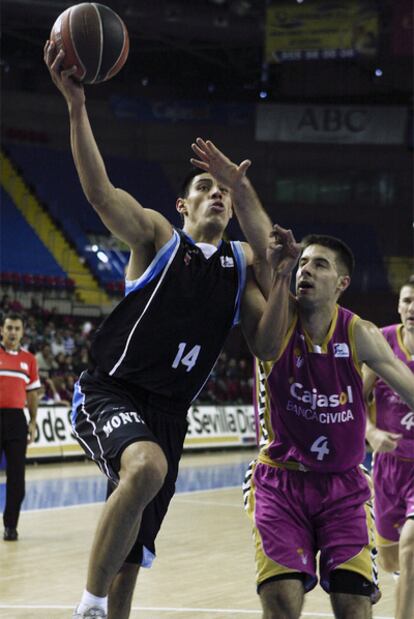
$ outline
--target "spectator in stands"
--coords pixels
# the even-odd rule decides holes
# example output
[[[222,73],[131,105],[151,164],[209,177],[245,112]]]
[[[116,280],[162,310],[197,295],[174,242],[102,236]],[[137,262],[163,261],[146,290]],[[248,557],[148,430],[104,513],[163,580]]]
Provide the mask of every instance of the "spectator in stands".
[[[175,206],[185,222],[183,230],[176,230],[162,214],[143,207],[127,192],[113,186],[108,176],[89,123],[83,86],[71,79],[74,69],[60,70],[64,54],[48,41],[45,46],[45,60],[54,82],[65,98],[68,106],[74,159],[85,195],[110,231],[128,245],[131,253],[127,273],[126,296],[97,330],[91,350],[94,369],[83,373],[75,391],[73,415],[74,432],[93,454],[97,436],[103,449],[94,455],[116,487],[104,507],[92,549],[86,589],[72,618],[106,617],[109,593],[109,619],[124,619],[129,616],[132,594],[140,565],[150,565],[155,555],[155,538],[174,492],[179,462],[187,429],[187,409],[206,379],[233,324],[237,322],[247,266],[254,266],[259,277],[265,275],[262,286],[268,287],[266,253],[271,225],[245,175],[250,164],[247,160],[238,166],[229,160],[211,143],[198,139],[192,148],[199,160],[192,160],[199,168],[187,181]],[[223,241],[222,236],[232,214],[232,205],[257,255],[248,245]],[[116,426],[120,414],[131,420]],[[253,285],[248,289],[260,299],[260,292]]]
[[[40,403],[44,405],[61,404],[62,402],[60,395],[57,390],[55,386],[54,380],[51,378],[41,378],[41,386],[39,392],[39,399]],[[67,401],[66,404],[69,405],[71,401]]]
[[[7,459],[6,474],[6,501],[3,515],[4,529],[3,540],[8,541],[16,541],[18,537],[17,527],[21,506],[25,493],[25,459],[27,444],[34,440],[36,431],[36,419],[38,404],[38,397],[37,392],[40,386],[35,356],[20,347],[24,326],[22,315],[15,313],[8,313],[2,322],[1,331],[2,342],[0,348],[0,458],[3,451]],[[28,425],[23,408],[27,405],[30,417]]]
[[[10,312],[20,313],[24,309],[20,302],[16,299],[12,300],[8,294],[4,294],[0,303],[0,309],[4,315]]]
[[[238,373],[238,365],[236,359],[233,357],[229,358],[225,376],[225,390],[227,394],[226,400],[230,402],[235,403],[239,400],[239,391],[240,383]]]
[[[0,308],[4,314],[8,313],[11,309],[11,305],[10,296],[7,294],[3,294],[3,295],[0,301]]]
[[[74,351],[75,347],[75,343],[73,330],[72,328],[69,328],[65,329],[63,334],[63,338],[65,353],[69,355],[71,355]]]
[[[38,325],[37,325],[35,316],[33,314],[29,313],[27,316],[24,332],[27,337],[33,338],[38,335]]]
[[[48,320],[45,325],[43,331],[43,337],[44,341],[50,344],[54,338],[56,333],[55,326],[54,322],[49,320]]]
[[[58,375],[60,376],[66,374],[69,370],[67,360],[67,356],[64,352],[60,352],[55,358],[55,362],[56,366],[53,372],[53,376]]]
[[[66,373],[70,373],[73,374],[75,373],[75,369],[73,360],[73,356],[70,354],[69,354],[65,356]]]
[[[253,393],[253,369],[251,360],[248,361],[246,358],[239,358],[239,372],[238,376],[239,384],[239,395],[241,403],[247,403],[252,401]]]
[[[52,382],[51,388],[54,393],[58,395],[61,403],[65,405],[70,405],[73,395],[73,381],[71,390],[68,385],[68,381],[70,374],[65,376],[56,376],[52,379],[48,379]]]
[[[50,343],[52,352],[55,357],[60,353],[65,353],[65,347],[62,332],[63,331],[58,329],[55,334],[51,337]]]
[[[23,306],[22,305],[18,299],[11,299],[9,295],[5,294],[1,302],[0,307],[4,314],[6,314],[9,312],[14,312],[18,314],[23,310]]]
[[[79,376],[83,370],[87,369],[89,361],[89,349],[87,346],[83,346],[77,350],[73,358],[73,363],[74,371],[75,375]]]
[[[86,321],[82,324],[81,331],[81,335],[84,337],[88,337],[90,336],[92,332],[94,327],[91,321]]]
[[[49,344],[44,344],[39,352],[36,353],[36,357],[38,368],[39,374],[41,378],[48,378],[54,370],[58,369],[58,365],[55,360],[53,355]]]
[[[70,394],[70,401],[72,401],[75,385],[76,377],[72,374],[68,374],[66,377],[65,384],[65,388],[68,394]]]

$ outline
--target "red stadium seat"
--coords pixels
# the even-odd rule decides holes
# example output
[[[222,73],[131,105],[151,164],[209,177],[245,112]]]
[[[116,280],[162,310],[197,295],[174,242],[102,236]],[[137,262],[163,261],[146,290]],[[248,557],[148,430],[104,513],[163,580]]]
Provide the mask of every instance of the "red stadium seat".
[[[40,290],[44,288],[45,287],[45,283],[46,275],[36,274],[34,275],[33,276],[33,285],[35,289]]]

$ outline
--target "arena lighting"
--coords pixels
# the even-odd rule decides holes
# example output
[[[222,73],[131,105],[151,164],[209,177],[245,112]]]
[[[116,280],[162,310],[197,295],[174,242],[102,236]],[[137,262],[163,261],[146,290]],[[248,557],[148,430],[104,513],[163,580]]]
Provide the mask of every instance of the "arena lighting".
[[[374,73],[375,73],[376,78],[377,77],[381,77],[383,74],[383,72],[381,68],[376,68]]]
[[[105,263],[105,264],[109,262],[109,259],[107,255],[101,250],[97,252],[97,257],[101,262]]]
[[[260,91],[259,95],[261,99],[266,99],[268,95],[268,92],[265,90],[261,90],[263,91]]]

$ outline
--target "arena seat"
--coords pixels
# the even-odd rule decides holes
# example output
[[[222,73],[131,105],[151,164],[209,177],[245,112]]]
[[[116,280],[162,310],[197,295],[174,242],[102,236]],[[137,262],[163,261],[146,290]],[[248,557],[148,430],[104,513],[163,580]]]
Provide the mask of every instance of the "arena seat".
[[[19,169],[25,180],[33,189],[40,200],[46,205],[51,215],[77,249],[78,253],[84,258],[99,281],[104,285],[123,276],[126,261],[119,251],[105,250],[109,258],[108,263],[102,264],[94,253],[87,250],[90,243],[87,235],[111,236],[94,210],[88,203],[84,195],[69,151],[57,151],[44,146],[25,145],[10,143],[4,146],[13,162]],[[108,172],[114,185],[126,189],[143,204],[166,214],[170,218],[177,216],[174,208],[175,198],[159,163],[111,157],[105,161]]]
[[[2,218],[1,233],[1,248],[0,261],[2,272],[2,282],[7,283],[13,287],[26,286],[31,289],[40,284],[40,278],[46,275],[56,277],[68,277],[65,272],[56,261],[51,253],[44,245],[20,212],[15,206],[7,193],[1,188]]]

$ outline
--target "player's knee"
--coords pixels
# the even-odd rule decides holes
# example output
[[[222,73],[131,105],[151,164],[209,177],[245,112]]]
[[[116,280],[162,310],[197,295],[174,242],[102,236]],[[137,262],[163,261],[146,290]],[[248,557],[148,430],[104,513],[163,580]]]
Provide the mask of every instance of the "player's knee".
[[[143,488],[149,494],[155,494],[161,489],[168,471],[168,465],[164,454],[160,447],[154,443],[135,443],[127,448],[129,452],[126,457],[122,456],[121,463],[120,479],[139,491],[141,493]]]
[[[302,574],[296,574],[287,580],[283,576],[279,578],[274,578],[263,583],[259,588],[259,593],[263,609],[263,619],[299,619],[301,611],[304,592],[304,579]]]

